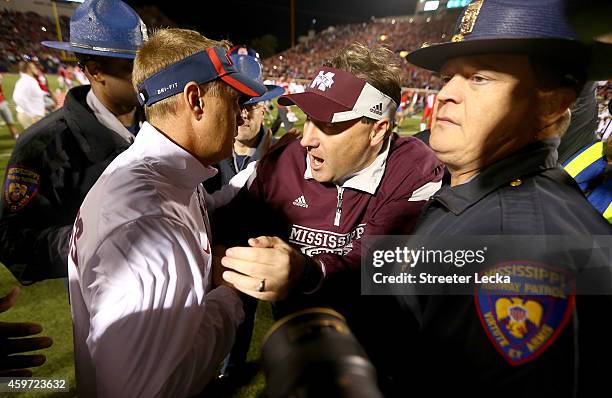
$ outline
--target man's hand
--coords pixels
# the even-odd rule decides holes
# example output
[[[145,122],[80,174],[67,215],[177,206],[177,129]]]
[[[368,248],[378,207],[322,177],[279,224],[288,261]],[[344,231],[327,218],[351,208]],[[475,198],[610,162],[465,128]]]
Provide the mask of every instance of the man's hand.
[[[258,299],[270,301],[275,301],[285,299],[291,289],[301,277],[306,265],[306,258],[298,251],[279,238],[275,237],[262,236],[257,238],[253,238],[248,241],[250,247],[234,247],[227,250],[226,255],[222,260],[222,264],[230,270],[223,272],[223,279],[242,292]],[[259,290],[263,287],[263,291]]]
[[[45,355],[11,355],[15,354],[37,350],[50,347],[53,342],[51,338],[47,337],[25,338],[16,338],[39,334],[42,330],[42,326],[34,323],[10,323],[0,322],[0,377],[6,377],[10,376],[17,377],[32,377],[32,371],[26,368],[41,366],[46,360]],[[13,306],[19,294],[20,290],[16,285],[8,295],[0,298],[0,313],[8,310]]]

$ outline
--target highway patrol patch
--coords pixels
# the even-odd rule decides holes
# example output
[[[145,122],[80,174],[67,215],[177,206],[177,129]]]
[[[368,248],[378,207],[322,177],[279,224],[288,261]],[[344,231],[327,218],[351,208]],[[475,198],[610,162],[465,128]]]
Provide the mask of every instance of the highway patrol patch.
[[[37,173],[27,168],[20,166],[13,165],[8,168],[4,184],[3,194],[5,206],[8,209],[12,212],[17,212],[24,208],[37,194],[38,192],[40,181],[40,175]]]
[[[567,273],[537,263],[527,262],[513,262],[497,265],[487,270],[484,274],[496,273],[511,276],[511,284],[482,284],[477,287],[475,297],[477,311],[486,333],[499,353],[513,366],[524,364],[537,358],[552,344],[570,320],[575,301],[575,288]]]

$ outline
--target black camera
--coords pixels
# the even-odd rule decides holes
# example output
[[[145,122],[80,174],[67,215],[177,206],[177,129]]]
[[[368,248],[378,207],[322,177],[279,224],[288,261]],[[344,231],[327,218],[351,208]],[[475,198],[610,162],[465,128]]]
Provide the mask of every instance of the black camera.
[[[275,323],[265,337],[262,349],[262,364],[266,379],[268,398],[306,398],[315,397],[376,398],[383,397],[377,386],[376,371],[347,325],[345,319],[335,311],[325,308],[311,308],[289,315]]]

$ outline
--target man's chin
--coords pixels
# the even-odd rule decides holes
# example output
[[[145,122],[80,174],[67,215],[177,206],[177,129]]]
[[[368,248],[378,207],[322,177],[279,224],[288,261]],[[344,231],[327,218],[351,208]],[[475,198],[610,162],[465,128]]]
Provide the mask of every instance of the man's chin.
[[[249,136],[250,134],[250,129],[247,128],[247,129],[240,127],[238,127],[237,131],[236,138],[241,138],[243,139]]]
[[[324,172],[323,170],[317,171],[311,169],[311,173],[314,180],[320,183],[332,183],[333,181],[333,177]]]

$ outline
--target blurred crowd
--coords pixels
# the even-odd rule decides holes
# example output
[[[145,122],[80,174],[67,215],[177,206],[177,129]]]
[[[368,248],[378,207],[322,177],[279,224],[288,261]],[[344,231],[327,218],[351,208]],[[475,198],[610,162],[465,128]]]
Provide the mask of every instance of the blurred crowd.
[[[5,10],[0,10],[0,44],[0,72],[16,72],[18,63],[26,56],[34,58],[47,73],[57,73],[60,66],[59,52],[44,47],[39,43],[44,40],[57,40],[55,21],[48,18],[32,12],[24,13]],[[63,37],[68,38],[68,18],[60,17],[60,23]]]
[[[609,105],[612,100],[612,81],[602,81],[598,83],[597,92],[598,111],[599,117],[599,123],[597,131],[598,135],[602,136],[606,133],[606,129],[609,133],[609,126],[612,122],[612,118],[610,112],[610,107]]]
[[[266,75],[275,77],[280,80],[309,79],[324,60],[329,58],[351,43],[356,41],[368,46],[378,44],[384,45],[402,57],[404,64],[403,86],[412,88],[435,89],[439,88],[439,82],[428,72],[410,65],[404,58],[411,51],[420,48],[424,42],[433,43],[445,41],[452,30],[457,16],[457,11],[451,10],[431,16],[413,16],[377,19],[368,22],[331,27],[319,33],[312,35],[305,41],[264,61],[264,71]]]
[[[429,93],[418,90],[439,90],[440,83],[436,76],[426,70],[414,67],[405,60],[405,54],[421,47],[423,43],[434,43],[447,40],[457,17],[458,10],[448,10],[434,15],[391,17],[376,19],[367,22],[330,27],[320,32],[310,34],[308,39],[264,61],[264,75],[270,77],[268,83],[281,85],[290,93],[304,91],[303,80],[309,80],[322,62],[349,44],[355,41],[368,45],[383,44],[400,56],[404,63],[403,86],[411,89],[404,91],[402,102],[400,115],[410,115],[419,114],[424,111]],[[19,61],[26,60],[35,62],[41,74],[41,83],[46,79],[43,74],[58,74],[59,91],[51,94],[55,99],[56,105],[64,103],[61,93],[78,84],[87,84],[82,72],[78,67],[62,63],[59,52],[42,46],[40,41],[56,39],[55,21],[32,12],[24,13],[0,9],[0,36],[4,38],[0,43],[0,72],[17,72]],[[598,96],[600,125],[598,131],[602,133],[610,122],[611,118],[607,105],[612,98],[612,83],[604,81],[598,85]],[[63,38],[68,37],[68,18],[61,17],[60,22]]]

